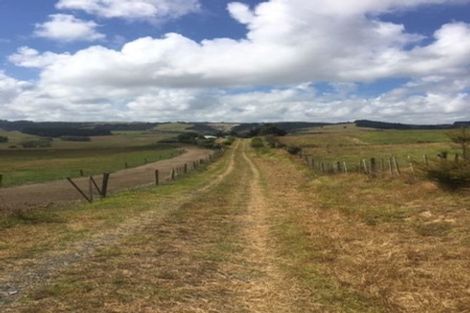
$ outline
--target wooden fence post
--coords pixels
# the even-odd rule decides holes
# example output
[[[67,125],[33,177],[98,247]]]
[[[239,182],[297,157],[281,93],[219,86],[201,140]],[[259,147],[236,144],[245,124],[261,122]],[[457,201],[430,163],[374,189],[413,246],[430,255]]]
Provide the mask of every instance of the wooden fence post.
[[[391,156],[388,160],[389,169],[389,173],[392,177],[393,175],[393,169],[392,160]]]
[[[171,180],[175,180],[175,176],[176,172],[175,174],[175,169],[173,168],[171,172]]]
[[[157,187],[159,184],[159,171],[157,168],[155,171],[155,183]]]
[[[371,158],[370,161],[370,174],[373,176],[375,176],[377,172],[377,165],[376,160],[375,158]]]
[[[411,172],[414,176],[415,173],[413,163],[412,158],[411,160],[411,156],[408,155],[408,159]]]
[[[395,156],[393,156],[393,159],[396,171],[398,175],[401,175],[401,171],[399,165]]]
[[[68,177],[66,178],[75,189],[90,203],[94,200],[92,199],[90,199],[73,181],[70,177]]]
[[[364,158],[362,161],[362,164],[364,171],[365,174],[368,174],[369,170],[368,172],[368,167],[366,163],[366,161]]]
[[[80,176],[83,177],[84,176],[84,172],[83,169],[80,169]]]
[[[344,160],[343,162],[343,167],[345,175],[346,174],[348,174],[348,169],[347,164]]]
[[[105,197],[106,199],[108,189],[108,185],[109,181],[110,173],[103,173],[102,186],[101,193],[104,199]]]
[[[90,202],[93,202],[93,179],[90,175],[89,182],[89,196]]]
[[[423,155],[424,161],[426,166],[429,166],[429,162],[427,154],[425,154]]]
[[[0,174],[0,189],[2,187],[3,183],[3,174]]]
[[[188,172],[188,166],[186,162],[184,165],[184,173],[187,174]]]

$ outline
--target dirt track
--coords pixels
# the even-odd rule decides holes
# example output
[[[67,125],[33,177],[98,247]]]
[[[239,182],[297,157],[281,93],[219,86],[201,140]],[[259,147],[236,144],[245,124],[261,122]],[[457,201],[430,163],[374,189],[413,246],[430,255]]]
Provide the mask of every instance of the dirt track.
[[[0,189],[0,210],[13,210],[41,207],[45,207],[52,204],[66,201],[83,200],[82,196],[74,189],[68,181],[64,180]],[[134,168],[119,171],[111,174],[108,191],[112,193],[140,186],[152,184],[155,180],[155,170],[158,169],[160,173],[160,179],[162,182],[169,177],[173,168],[180,167],[187,163],[191,166],[193,161],[199,160],[207,157],[211,152],[209,150],[192,147],[186,147],[184,153],[174,158],[160,161]],[[74,179],[74,182],[83,190],[88,191],[88,177]],[[99,185],[101,181],[101,176],[94,176]]]

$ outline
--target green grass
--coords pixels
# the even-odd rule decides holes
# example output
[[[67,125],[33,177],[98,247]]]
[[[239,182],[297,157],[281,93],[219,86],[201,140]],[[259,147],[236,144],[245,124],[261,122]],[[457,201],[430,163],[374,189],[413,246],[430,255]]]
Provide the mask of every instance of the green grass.
[[[0,174],[3,174],[3,185],[4,187],[62,179],[66,177],[76,177],[80,175],[80,170],[83,170],[85,175],[91,175],[120,170],[125,168],[126,161],[129,167],[135,167],[145,164],[145,160],[152,162],[171,158],[181,153],[179,149],[171,146],[159,146],[111,148],[105,149],[92,148],[88,149],[50,149],[16,150],[0,150]]]
[[[341,161],[346,161],[350,167],[356,167],[362,159],[377,158],[380,164],[382,158],[386,160],[392,156],[395,156],[401,166],[408,166],[408,156],[417,161],[422,162],[425,154],[430,159],[436,158],[438,153],[446,150],[452,154],[458,153],[459,149],[452,144],[446,135],[447,130],[382,130],[359,128],[351,124],[339,125],[311,129],[301,134],[286,136],[280,140],[287,145],[296,145],[302,147],[305,153],[312,156],[318,161],[332,162]]]

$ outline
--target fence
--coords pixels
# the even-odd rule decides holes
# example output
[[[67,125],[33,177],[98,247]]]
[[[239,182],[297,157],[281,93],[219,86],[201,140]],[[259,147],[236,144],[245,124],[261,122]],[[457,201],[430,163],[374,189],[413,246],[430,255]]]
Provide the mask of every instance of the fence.
[[[173,159],[162,160],[157,163],[151,163],[135,168],[125,169],[112,173],[105,173],[98,175],[71,178],[43,183],[6,188],[0,188],[0,210],[6,210],[27,209],[47,206],[58,202],[71,201],[82,199],[91,202],[106,197],[110,194],[135,188],[153,185],[161,185],[176,180],[194,170],[215,160],[224,154],[224,150],[218,150],[209,153],[205,150],[200,150],[190,153],[181,155]]]
[[[153,183],[147,183],[147,185],[153,184],[157,186],[165,182],[174,181],[192,171],[196,170],[202,166],[214,161],[223,155],[224,150],[220,149],[204,158],[177,166],[171,168],[167,177],[159,177],[165,172],[159,169],[151,169],[154,179]],[[108,191],[110,177],[110,173],[102,173],[101,186],[100,188],[95,177],[91,176],[88,179],[88,192],[77,185],[71,177],[67,177],[67,180],[78,193],[86,200],[91,203],[93,202],[95,193],[97,193],[100,198],[106,198]],[[144,186],[146,184],[140,184],[140,186]]]
[[[315,172],[319,174],[339,174],[360,173],[374,177],[383,176],[400,176],[403,174],[408,174],[414,176],[416,173],[416,167],[420,165],[429,166],[431,159],[428,155],[424,154],[422,161],[419,162],[408,156],[404,162],[400,162],[396,156],[391,156],[387,158],[375,158],[361,159],[354,163],[345,161],[327,161],[304,153],[301,151],[297,156]],[[436,160],[447,160],[449,155],[438,155]],[[455,162],[459,162],[461,158],[459,154],[455,154],[454,159]]]

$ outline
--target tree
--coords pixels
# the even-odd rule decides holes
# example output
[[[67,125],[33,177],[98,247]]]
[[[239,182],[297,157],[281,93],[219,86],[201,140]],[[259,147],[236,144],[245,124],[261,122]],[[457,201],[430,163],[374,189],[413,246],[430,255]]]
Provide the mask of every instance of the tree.
[[[464,160],[469,160],[470,158],[468,147],[470,143],[470,132],[467,128],[463,127],[461,129],[448,132],[447,134],[451,140],[455,143],[460,145],[462,149],[462,153]]]

